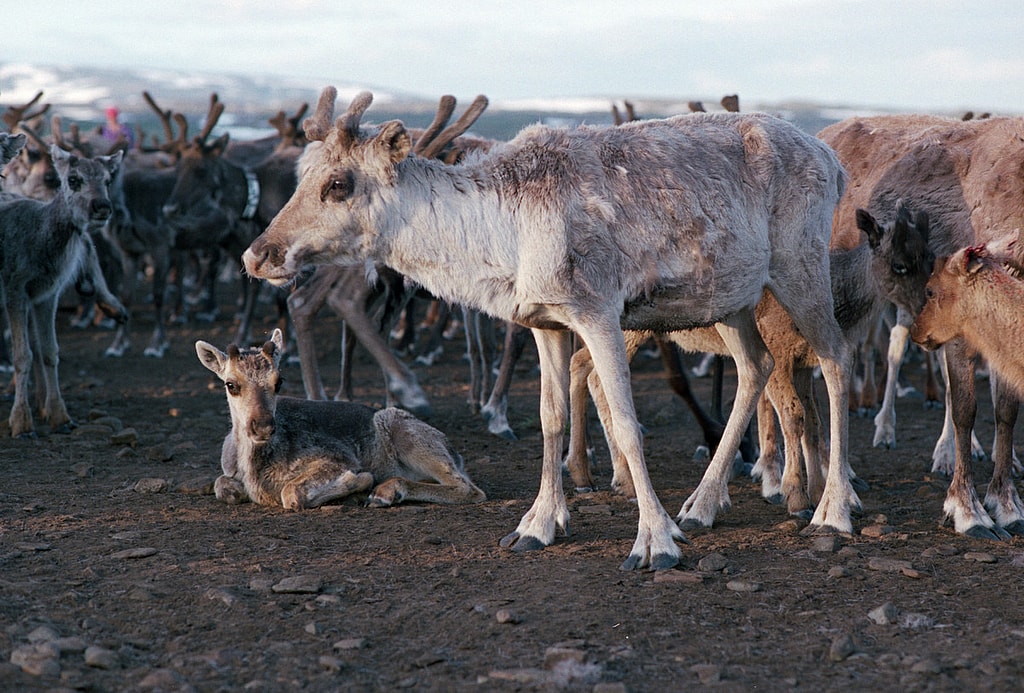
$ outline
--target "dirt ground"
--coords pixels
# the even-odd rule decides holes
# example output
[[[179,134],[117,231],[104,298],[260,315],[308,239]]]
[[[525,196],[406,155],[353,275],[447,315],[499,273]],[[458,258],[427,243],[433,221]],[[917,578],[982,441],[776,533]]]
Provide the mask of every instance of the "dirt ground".
[[[537,492],[541,452],[535,351],[529,346],[513,385],[509,419],[521,438],[513,443],[491,436],[466,404],[468,369],[461,340],[449,342],[439,365],[415,369],[434,406],[429,422],[443,430],[465,457],[469,473],[490,498],[480,506],[367,508],[354,502],[303,512],[220,504],[210,492],[229,419],[223,389],[197,360],[192,343],[200,337],[224,348],[234,332],[230,321],[173,328],[171,350],[162,361],[141,356],[148,317],[139,312],[135,350],[118,361],[101,357],[112,335],[103,329],[71,330],[65,314],[59,316],[64,394],[80,427],[68,436],[41,430],[39,440],[0,439],[0,690],[188,691],[565,690],[573,691],[758,690],[1018,690],[1024,669],[1024,541],[995,543],[966,539],[939,525],[946,482],[927,473],[942,414],[910,398],[898,401],[898,450],[873,450],[871,419],[851,418],[851,462],[872,488],[860,494],[865,513],[855,519],[855,533],[830,546],[800,536],[801,525],[764,501],[749,477],[731,483],[732,508],[711,529],[691,533],[677,571],[620,572],[636,534],[636,505],[606,491],[577,495],[566,478],[573,532],[541,552],[518,554],[499,548],[498,540],[516,526]],[[634,384],[652,479],[666,509],[674,516],[704,470],[694,456],[701,435],[681,401],[667,388],[659,360],[640,356],[634,364]],[[319,339],[329,389],[336,384],[338,324],[325,314]],[[380,403],[380,377],[362,354],[356,373],[359,399]],[[978,436],[989,443],[993,430],[984,382]],[[302,394],[298,366],[287,366],[285,393]],[[603,442],[597,446],[600,481],[606,488],[611,475]],[[706,402],[709,380],[693,382]],[[981,462],[977,479],[986,481],[991,465]],[[914,366],[908,376],[919,387],[923,372]]]

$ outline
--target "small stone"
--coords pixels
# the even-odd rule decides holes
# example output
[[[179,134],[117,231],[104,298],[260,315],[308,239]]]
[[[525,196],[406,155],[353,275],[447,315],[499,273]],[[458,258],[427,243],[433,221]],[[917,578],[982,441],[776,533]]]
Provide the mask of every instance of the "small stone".
[[[845,546],[837,552],[837,558],[845,560],[860,558],[861,554],[854,546]]]
[[[325,670],[331,673],[336,673],[340,671],[344,668],[345,664],[343,661],[336,657],[325,655],[321,655],[318,660],[319,665]]]
[[[920,579],[926,576],[925,574],[915,569],[911,568],[904,568],[899,572],[906,577],[913,579]]]
[[[924,550],[921,555],[927,558],[933,558],[937,556],[954,556],[960,552],[954,547],[947,544],[941,544],[936,547],[930,547]]]
[[[585,662],[586,654],[584,650],[573,648],[553,646],[548,648],[545,652],[544,663],[544,669],[551,670],[563,662],[570,662],[576,664],[581,664]]]
[[[70,467],[75,475],[80,478],[88,478],[93,476],[94,468],[92,464],[87,462],[79,462]]]
[[[91,424],[105,426],[116,432],[121,430],[123,426],[121,420],[116,417],[107,415],[109,416],[104,416],[98,417],[90,421]]]
[[[909,561],[879,557],[873,557],[868,560],[867,568],[882,572],[900,572],[905,569],[913,569],[912,565]]]
[[[341,597],[335,594],[321,594],[316,597],[314,601],[318,604],[324,606],[336,606],[342,603]]]
[[[120,661],[116,652],[100,647],[96,646],[91,646],[85,649],[84,659],[87,666],[108,670],[116,669],[120,668]]]
[[[899,624],[902,628],[918,629],[931,628],[934,624],[934,619],[926,615],[918,613],[905,613],[900,617]]]
[[[304,631],[311,635],[317,635],[323,632],[323,630],[321,626],[315,622],[310,622],[304,626]]]
[[[843,661],[856,652],[857,648],[852,636],[848,634],[839,634],[832,642],[829,649],[829,659],[834,662],[839,662]]]
[[[727,561],[724,556],[718,553],[712,553],[698,560],[697,569],[703,572],[719,572],[723,570],[727,567]]]
[[[145,558],[158,554],[158,549],[151,547],[136,547],[116,552],[111,555],[111,558],[118,559],[138,559]]]
[[[127,445],[134,448],[138,441],[138,435],[133,428],[125,428],[111,435],[111,442],[115,445]]]
[[[322,579],[315,576],[293,576],[280,581],[272,586],[272,591],[276,593],[303,594],[314,594],[319,592],[322,587]]]
[[[59,677],[60,673],[59,651],[46,643],[19,646],[13,649],[10,656],[10,663],[17,666],[25,673],[35,676]]]
[[[52,644],[57,647],[61,654],[72,654],[83,653],[87,647],[85,640],[77,636],[61,638],[53,640]]]
[[[526,668],[519,669],[497,670],[493,670],[488,673],[488,678],[516,683],[526,685],[534,685],[546,681],[549,677],[548,673],[540,669]]]
[[[727,589],[736,592],[742,592],[751,593],[759,591],[763,588],[760,583],[741,580],[731,580],[726,585]]]
[[[846,567],[842,566],[834,566],[829,569],[827,575],[831,578],[843,578],[850,577],[851,573]]]
[[[168,691],[175,691],[184,689],[188,690],[185,679],[179,674],[173,670],[160,668],[162,669],[155,669],[147,674],[138,684],[139,690]]]
[[[229,607],[234,605],[238,599],[229,589],[221,587],[207,589],[204,593],[204,597],[213,601],[220,601]]]
[[[142,478],[136,482],[133,489],[137,492],[145,494],[154,494],[166,492],[170,485],[166,479],[156,478]]]
[[[249,583],[249,589],[256,592],[267,592],[271,591],[274,585],[274,580],[269,578],[259,577],[253,577]]]
[[[173,459],[174,450],[165,444],[159,444],[154,446],[153,446],[144,451],[144,454],[147,459],[157,462],[167,462]]]
[[[997,562],[997,558],[993,554],[985,552],[966,552],[963,556],[964,560],[973,561],[981,563],[992,564]]]
[[[891,602],[887,602],[868,612],[868,618],[878,625],[889,625],[895,623],[898,616],[898,612],[895,606]]]
[[[110,426],[88,423],[77,426],[71,433],[73,437],[101,436],[108,436],[112,434],[113,430]]]
[[[32,630],[27,636],[29,643],[35,644],[55,641],[60,637],[59,633],[53,628],[49,626],[43,625]]]
[[[702,685],[710,685],[718,683],[721,679],[722,667],[717,665],[709,664],[695,664],[688,669],[696,675]]]
[[[861,531],[861,536],[870,537],[878,538],[895,532],[895,527],[890,525],[878,524],[865,526]]]
[[[500,624],[517,624],[521,622],[521,620],[519,616],[513,612],[507,609],[499,609],[495,615],[496,621]]]
[[[28,552],[42,552],[52,550],[52,544],[44,543],[23,542],[15,543],[15,548],[21,551]]]
[[[819,553],[834,553],[839,550],[841,543],[840,538],[835,536],[818,536],[820,537],[815,537],[812,543],[812,551]]]
[[[333,643],[333,649],[343,651],[362,649],[366,648],[368,644],[365,638],[354,637],[339,640]]]
[[[801,523],[794,519],[788,519],[775,525],[774,528],[777,531],[787,533],[794,533],[801,529]]]
[[[191,479],[185,480],[178,484],[177,489],[178,492],[190,495],[214,495],[214,479],[209,477],[198,477]]]
[[[934,674],[938,674],[942,673],[943,669],[942,665],[936,660],[929,657],[925,657],[917,662],[911,667],[911,671],[915,673]]]
[[[655,570],[653,582],[658,583],[695,584],[699,584],[703,583],[705,576],[699,573],[691,571],[684,571],[673,569]]]

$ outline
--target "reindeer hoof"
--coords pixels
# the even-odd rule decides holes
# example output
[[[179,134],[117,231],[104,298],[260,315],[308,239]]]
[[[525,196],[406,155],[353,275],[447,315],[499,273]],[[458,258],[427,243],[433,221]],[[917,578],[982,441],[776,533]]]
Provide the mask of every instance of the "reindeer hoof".
[[[38,439],[38,434],[33,430],[31,431],[26,431],[16,435],[15,437],[19,439],[26,440],[33,440]]]
[[[832,536],[845,534],[845,533],[836,528],[829,525],[820,525],[810,524],[802,530],[801,529],[800,535],[804,537],[827,536]]]
[[[1017,536],[1024,535],[1024,520],[1017,520],[1001,527],[1001,529],[1008,533],[1008,534]]]
[[[860,492],[865,492],[870,490],[870,485],[864,480],[857,476],[855,476],[850,479],[851,484],[855,491]]]
[[[521,537],[517,532],[513,532],[501,539],[499,545],[503,548],[508,548],[516,552],[536,551],[547,547],[538,537],[526,536]]]
[[[988,528],[981,525],[974,525],[962,534],[973,538],[982,539],[993,541],[998,541],[1004,538],[1008,539],[1009,535],[1003,530],[997,527]],[[1005,534],[1005,537],[1001,537],[999,533]]]
[[[681,529],[685,532],[691,532],[695,530],[705,529],[710,527],[710,525],[706,525],[695,519],[691,518],[687,518],[677,522],[680,529]]]
[[[775,493],[768,496],[763,497],[769,504],[774,505],[781,505],[784,503],[785,499],[782,493]]]
[[[63,434],[61,435],[70,434],[76,427],[77,429],[77,424],[73,421],[68,421],[63,423],[52,428],[51,432],[55,434]]]
[[[808,521],[813,520],[814,510],[809,508],[804,508],[806,509],[790,511],[790,515],[795,518],[801,520]]]
[[[518,441],[518,438],[514,432],[511,428],[507,427],[499,430],[490,430],[490,432],[500,438],[510,441]]]

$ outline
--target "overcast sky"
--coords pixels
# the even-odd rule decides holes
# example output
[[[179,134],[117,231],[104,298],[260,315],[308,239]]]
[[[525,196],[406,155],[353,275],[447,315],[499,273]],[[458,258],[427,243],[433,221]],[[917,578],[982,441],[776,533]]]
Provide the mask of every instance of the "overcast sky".
[[[461,98],[485,92],[492,100],[574,96],[709,98],[738,92],[745,102],[774,103],[791,100],[914,110],[979,110],[1024,114],[1024,0],[453,0],[171,0],[159,3],[135,0],[48,0],[4,3],[0,62],[107,67],[142,67],[319,78],[326,84],[351,82],[429,96],[450,92]]]

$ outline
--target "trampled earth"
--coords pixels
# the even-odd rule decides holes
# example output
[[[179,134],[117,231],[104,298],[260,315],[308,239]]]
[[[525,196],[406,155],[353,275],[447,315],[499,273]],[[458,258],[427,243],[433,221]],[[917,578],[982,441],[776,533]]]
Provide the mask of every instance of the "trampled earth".
[[[609,456],[594,422],[600,491],[577,495],[566,476],[572,532],[541,552],[513,553],[497,546],[530,506],[538,488],[541,452],[535,351],[528,347],[513,383],[509,412],[518,442],[494,438],[466,403],[469,371],[461,338],[448,342],[439,364],[414,368],[434,407],[428,421],[446,433],[489,500],[480,505],[365,508],[355,501],[303,512],[220,504],[211,493],[229,414],[221,385],[195,358],[196,338],[224,347],[234,334],[231,321],[172,328],[172,348],[163,360],[143,358],[140,346],[119,360],[102,357],[112,333],[98,328],[71,330],[59,315],[62,389],[79,428],[69,435],[52,435],[41,426],[39,440],[0,439],[0,662],[0,690],[178,691],[565,690],[574,691],[759,690],[1018,690],[1024,669],[1024,541],[991,542],[965,538],[940,525],[946,480],[929,473],[931,451],[942,424],[942,411],[925,409],[919,397],[897,401],[897,450],[873,449],[871,418],[851,418],[851,463],[871,489],[860,493],[865,512],[854,519],[855,533],[831,543],[800,536],[802,524],[763,500],[749,477],[730,484],[732,507],[711,529],[691,532],[678,569],[656,573],[619,571],[636,535],[636,505],[609,492]],[[693,454],[702,440],[690,414],[668,387],[659,360],[639,355],[634,362],[634,389],[653,483],[669,514],[675,515],[704,470]],[[318,338],[328,389],[335,387],[340,325],[325,313]],[[357,399],[381,404],[380,372],[360,353],[356,371]],[[978,436],[988,446],[994,427],[986,383],[980,382]],[[298,365],[286,366],[285,393],[302,395]],[[911,382],[922,389],[924,372],[915,363],[906,369]],[[144,310],[135,311],[138,343],[148,328]],[[977,474],[981,496],[992,467],[981,461]],[[700,398],[709,401],[709,380],[692,381]],[[269,318],[256,328],[263,337],[273,327]]]

